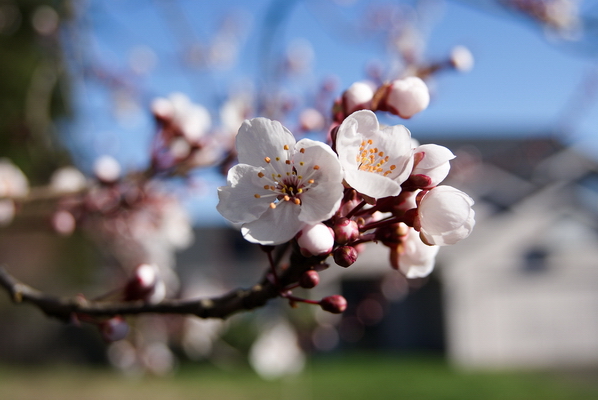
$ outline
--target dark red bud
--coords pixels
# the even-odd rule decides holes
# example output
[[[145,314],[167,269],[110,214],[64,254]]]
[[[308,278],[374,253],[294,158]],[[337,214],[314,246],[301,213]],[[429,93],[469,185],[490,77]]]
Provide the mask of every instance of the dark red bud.
[[[354,263],[357,260],[358,254],[357,250],[351,246],[343,246],[334,250],[333,255],[334,260],[336,264],[342,267],[348,267]]]
[[[343,296],[339,295],[334,295],[323,298],[320,302],[320,306],[323,310],[328,312],[337,314],[341,313],[346,310],[347,306],[347,301]]]
[[[299,285],[303,288],[310,289],[318,285],[318,284],[320,280],[319,273],[314,270],[309,270],[304,272],[301,276],[299,281]]]

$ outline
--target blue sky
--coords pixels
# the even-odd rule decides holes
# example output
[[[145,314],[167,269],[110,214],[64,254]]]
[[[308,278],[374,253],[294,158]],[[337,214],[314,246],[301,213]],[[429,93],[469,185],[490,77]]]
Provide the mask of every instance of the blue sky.
[[[216,115],[215,105],[229,87],[259,77],[261,33],[265,16],[272,1],[243,1],[223,0],[216,2],[181,0],[177,2],[187,21],[179,19],[166,8],[168,1],[133,1],[121,2],[92,0],[86,13],[87,33],[81,43],[96,62],[115,71],[126,71],[132,50],[136,48],[150,48],[158,56],[155,66],[147,75],[126,77],[139,94],[135,110],[120,118],[115,118],[112,92],[96,83],[81,79],[74,82],[75,96],[79,116],[67,131],[67,140],[81,166],[88,169],[89,160],[106,153],[113,155],[127,167],[143,165],[153,128],[147,105],[154,96],[164,96],[180,90],[207,107]],[[433,101],[427,110],[408,121],[397,118],[389,122],[406,124],[416,139],[446,134],[463,136],[541,134],[554,133],[598,159],[598,101],[590,102],[578,118],[568,121],[570,129],[565,133],[559,130],[571,101],[582,82],[583,77],[596,70],[596,58],[586,54],[573,54],[564,44],[551,44],[540,29],[524,21],[508,17],[506,13],[486,13],[460,2],[448,1],[436,14],[428,36],[426,59],[433,60],[444,58],[454,45],[466,45],[475,56],[475,68],[467,74],[444,73],[434,81],[435,93]],[[340,82],[339,91],[364,77],[364,67],[372,60],[387,61],[383,43],[376,41],[357,42],[351,32],[344,30],[339,18],[320,8],[317,1],[288,1],[277,1],[290,7],[286,22],[276,34],[274,44],[277,48],[293,40],[306,39],[313,45],[315,55],[313,72],[305,76],[297,87],[308,87],[324,76],[335,74]],[[180,53],[191,36],[206,41],[216,29],[218,21],[232,8],[236,9],[245,33],[237,65],[230,70],[210,73],[183,67]],[[194,200],[196,214],[215,207],[215,189],[213,194]],[[361,9],[357,6],[342,12],[344,17],[356,20]],[[209,185],[218,185],[218,179],[208,175]],[[204,217],[211,221],[219,220],[211,211]],[[165,12],[173,23],[166,23]]]

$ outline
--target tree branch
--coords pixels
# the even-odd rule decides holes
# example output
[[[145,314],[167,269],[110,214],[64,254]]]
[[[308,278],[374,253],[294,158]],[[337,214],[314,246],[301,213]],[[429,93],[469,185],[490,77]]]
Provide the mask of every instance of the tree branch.
[[[141,301],[128,302],[100,301],[88,300],[81,296],[73,297],[60,297],[44,293],[21,282],[7,271],[4,267],[0,266],[0,284],[8,293],[14,303],[29,303],[37,307],[48,316],[67,322],[80,315],[106,317],[121,315],[134,315],[150,313],[163,314],[194,315],[201,318],[217,318],[224,319],[235,313],[254,309],[263,306],[270,300],[279,296],[284,287],[297,282],[302,273],[323,261],[323,257],[315,257],[305,258],[294,252],[291,258],[291,266],[282,270],[278,278],[281,286],[277,286],[267,275],[257,284],[247,289],[235,289],[221,296],[189,299],[166,299],[159,303],[152,304]]]

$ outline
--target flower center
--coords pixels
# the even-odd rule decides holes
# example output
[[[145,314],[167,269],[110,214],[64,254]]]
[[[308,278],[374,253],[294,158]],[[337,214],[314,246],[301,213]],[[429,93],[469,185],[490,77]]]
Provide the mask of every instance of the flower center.
[[[358,169],[363,171],[379,173],[386,176],[392,173],[392,171],[396,169],[396,165],[393,164],[389,166],[387,164],[389,160],[389,156],[382,151],[379,151],[378,147],[374,147],[374,143],[372,139],[362,141],[360,146],[358,155],[356,157],[356,161],[359,165]]]
[[[309,166],[301,159],[305,149],[300,149],[299,153],[295,153],[295,162],[291,158],[291,152],[288,145],[284,145],[284,150],[288,152],[285,158],[277,157],[273,159],[265,156],[264,161],[268,164],[270,171],[258,173],[258,177],[264,180],[264,184],[263,188],[269,192],[265,194],[254,194],[254,198],[274,198],[269,207],[274,209],[275,207],[282,202],[289,201],[297,205],[302,205],[301,195],[310,189],[316,182],[314,178],[314,173],[321,168],[317,165]]]

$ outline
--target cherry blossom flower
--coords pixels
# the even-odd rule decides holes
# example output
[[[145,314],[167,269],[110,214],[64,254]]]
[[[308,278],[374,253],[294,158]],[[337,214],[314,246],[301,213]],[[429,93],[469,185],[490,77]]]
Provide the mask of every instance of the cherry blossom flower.
[[[423,243],[419,236],[418,232],[411,228],[409,228],[407,233],[404,237],[398,253],[398,269],[408,278],[420,278],[429,275],[433,270],[435,262],[435,258],[439,250],[439,246],[430,246]]]
[[[242,225],[242,234],[249,241],[266,245],[275,245],[291,240],[305,224],[313,224],[330,218],[338,208],[343,195],[342,174],[341,167],[336,155],[329,146],[306,138],[296,142],[292,134],[278,122],[263,118],[256,118],[244,122],[239,130],[236,140],[239,164],[229,170],[227,181],[228,185],[218,188],[219,201],[217,209],[227,219],[233,223]]]
[[[401,125],[380,128],[376,115],[370,110],[360,110],[347,117],[340,126],[337,134],[336,147],[343,170],[346,183],[362,194],[374,198],[379,198],[398,195],[401,191],[401,184],[407,179],[412,168],[413,162],[411,140],[409,130]]]
[[[83,190],[87,185],[87,181],[85,177],[77,168],[70,166],[66,166],[55,171],[50,178],[50,188],[54,191],[60,193],[71,193]]]
[[[419,230],[422,241],[429,245],[436,245],[441,246],[454,244],[459,241],[467,237],[471,232],[475,223],[474,217],[476,212],[471,208],[474,202],[467,194],[451,186],[438,186],[428,191],[424,192],[419,201],[418,214],[416,218],[414,227]]]
[[[444,180],[450,171],[450,160],[455,158],[455,155],[446,147],[433,144],[426,144],[417,147],[414,151],[414,167],[408,181],[408,186],[414,188],[429,189],[436,186]]]
[[[305,362],[305,356],[298,343],[298,337],[293,327],[286,320],[280,319],[263,330],[250,349],[249,358],[250,364],[259,375],[265,379],[272,380],[286,376],[290,376],[298,374],[304,368]]]
[[[184,137],[191,143],[196,143],[209,129],[211,125],[211,118],[209,113],[203,106],[193,103],[184,93],[173,93],[167,98],[158,98],[154,100],[151,107],[154,115],[163,120],[168,121],[176,126]]]

